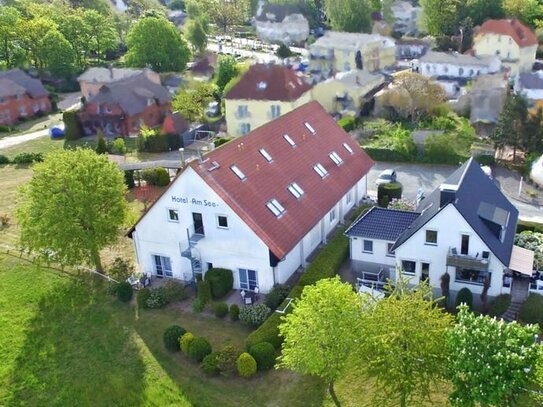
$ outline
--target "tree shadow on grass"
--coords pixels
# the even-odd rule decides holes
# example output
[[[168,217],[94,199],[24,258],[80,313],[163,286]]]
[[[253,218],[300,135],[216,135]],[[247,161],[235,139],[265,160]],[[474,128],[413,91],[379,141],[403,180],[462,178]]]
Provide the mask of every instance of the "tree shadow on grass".
[[[28,323],[25,342],[16,361],[15,366],[8,380],[11,396],[7,406],[25,405],[40,406],[136,406],[142,403],[145,384],[144,379],[145,367],[128,326],[134,317],[128,305],[118,303],[105,295],[103,283],[92,276],[81,275],[77,278],[67,280],[40,300],[35,318]]]

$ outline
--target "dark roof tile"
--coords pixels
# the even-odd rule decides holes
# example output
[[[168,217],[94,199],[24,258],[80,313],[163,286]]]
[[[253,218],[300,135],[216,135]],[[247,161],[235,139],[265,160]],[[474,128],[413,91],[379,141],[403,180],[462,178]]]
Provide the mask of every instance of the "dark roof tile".
[[[374,207],[361,216],[346,230],[345,234],[350,237],[360,237],[383,240],[394,242],[421,214],[417,212],[381,208]]]

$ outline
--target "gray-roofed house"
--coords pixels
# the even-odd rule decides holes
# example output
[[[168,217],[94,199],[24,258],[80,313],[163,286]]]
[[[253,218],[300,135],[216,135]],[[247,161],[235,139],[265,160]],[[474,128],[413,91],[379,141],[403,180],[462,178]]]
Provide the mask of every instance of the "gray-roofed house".
[[[159,85],[161,84],[160,75],[149,69],[115,68],[111,67],[91,67],[78,77],[78,81],[80,85],[80,90],[83,97],[88,100],[97,94],[99,90],[102,86],[138,76],[143,75],[149,80]]]
[[[144,125],[151,128],[161,126],[165,117],[170,111],[170,94],[166,88],[151,81],[143,74],[102,86],[98,93],[86,101],[79,113],[79,117],[86,135],[96,134],[99,129],[107,136],[127,136],[138,133],[140,129]]]
[[[40,80],[31,77],[20,69],[12,69],[12,70],[0,72],[0,125],[9,125],[13,124],[22,118],[30,117],[51,112],[52,106],[48,91],[44,87]]]
[[[520,73],[516,79],[515,86],[515,91],[524,95],[528,99],[530,106],[540,105],[543,100],[543,71],[537,71],[535,72],[526,72]]]
[[[439,295],[441,278],[444,273],[450,274],[450,289],[453,294],[466,286],[478,297],[483,289],[486,280],[489,284],[488,293],[490,297],[511,292],[511,286],[520,285],[528,291],[528,278],[532,273],[532,263],[519,267],[525,253],[513,244],[519,212],[501,192],[496,185],[482,170],[477,162],[471,158],[459,168],[434,191],[420,202],[415,212],[411,212],[410,217],[401,211],[385,209],[374,209],[356,220],[346,233],[351,242],[351,258],[354,270],[367,282],[371,283],[379,272],[387,272],[393,280],[396,276],[395,266],[402,269],[404,275],[410,277],[412,284],[426,279]]]
[[[309,35],[309,22],[302,13],[299,7],[295,5],[283,4],[269,4],[264,1],[260,1],[255,18],[255,26],[258,38],[265,42],[274,43],[283,43],[287,45],[294,43],[298,44],[304,42]]]

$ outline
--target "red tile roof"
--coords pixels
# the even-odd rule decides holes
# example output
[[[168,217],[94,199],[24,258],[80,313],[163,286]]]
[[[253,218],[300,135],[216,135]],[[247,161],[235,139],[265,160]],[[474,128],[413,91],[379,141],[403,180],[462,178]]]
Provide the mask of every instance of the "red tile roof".
[[[230,89],[225,96],[226,99],[270,100],[287,101],[292,101],[297,99],[303,94],[311,89],[311,85],[307,83],[294,71],[284,66],[271,64],[256,64],[251,66],[247,72],[242,77],[239,82]]]
[[[539,44],[537,38],[532,30],[516,19],[500,19],[498,20],[486,20],[479,29],[478,34],[491,33],[510,36],[520,47],[526,47]]]
[[[236,139],[207,154],[203,163],[195,161],[189,164],[205,181],[244,221],[263,241],[277,258],[284,258],[295,246],[373,166],[373,161],[344,130],[340,128],[319,103],[310,102],[257,129],[245,136]],[[276,199],[286,210],[280,217],[276,217],[265,205],[272,199]],[[287,188],[294,181],[305,192],[300,199],[296,199]],[[312,167],[319,162],[329,172],[325,178],[321,178]],[[242,182],[231,169],[232,165],[237,166],[247,178]],[[338,167],[329,156],[330,152],[336,152],[343,161]],[[269,163],[260,152],[262,147],[274,160]],[[294,148],[283,138],[287,133],[296,144]],[[352,154],[343,146],[344,142],[351,148]],[[306,125],[306,121],[315,131],[314,135]],[[210,171],[216,161],[220,167]]]

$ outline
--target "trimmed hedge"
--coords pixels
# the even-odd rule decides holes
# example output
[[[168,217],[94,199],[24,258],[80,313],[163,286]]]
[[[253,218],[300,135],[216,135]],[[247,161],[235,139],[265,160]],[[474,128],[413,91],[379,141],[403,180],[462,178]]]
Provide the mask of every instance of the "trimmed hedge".
[[[341,128],[347,132],[349,132],[355,129],[356,127],[356,120],[354,117],[350,116],[345,116],[338,120],[337,123]]]
[[[228,305],[224,302],[219,302],[221,303],[216,303],[214,306],[214,312],[216,317],[220,318],[224,318],[229,311]]]
[[[129,302],[132,298],[133,294],[133,290],[131,285],[127,282],[122,282],[117,284],[116,291],[115,289],[118,299],[122,302]]]
[[[150,185],[160,186],[158,187],[167,186],[170,182],[170,177],[168,171],[164,168],[152,168],[143,170],[141,175],[143,180]]]
[[[196,362],[200,362],[213,351],[209,342],[206,338],[202,337],[195,337],[191,342],[188,348],[188,356]]]
[[[83,134],[83,131],[81,123],[77,115],[77,112],[73,111],[63,111],[63,120],[65,127],[65,136],[64,136],[66,140],[76,140],[81,138]]]
[[[493,299],[493,300],[490,304],[488,314],[494,317],[498,317],[504,314],[509,307],[511,303],[511,294],[502,294]]]
[[[219,374],[220,370],[218,364],[218,358],[219,352],[213,352],[206,356],[205,356],[200,366],[206,375],[211,376],[215,376]]]
[[[519,312],[519,319],[523,322],[532,324],[539,323],[540,328],[543,327],[543,296],[534,293],[530,293],[526,300],[522,305]]]
[[[522,220],[519,219],[517,225],[517,233],[520,233],[524,231],[530,231],[534,232],[543,233],[543,224],[535,222],[531,222]]]
[[[276,358],[276,352],[274,346],[270,343],[266,342],[262,342],[254,345],[249,348],[249,352],[255,360],[257,364],[257,370],[262,371],[268,370],[274,367]]]
[[[229,311],[229,314],[231,321],[237,321],[239,320],[239,316],[240,310],[238,305],[236,304],[231,304]]]
[[[233,275],[231,270],[222,268],[212,268],[206,272],[204,278],[209,284],[211,289],[211,293],[214,299],[218,299],[223,297],[231,291],[233,287]]]
[[[166,349],[172,352],[176,352],[180,350],[180,338],[187,332],[184,328],[178,325],[172,325],[166,329],[163,335],[163,341]]]
[[[275,284],[266,296],[265,299],[265,303],[270,309],[275,310],[284,300],[288,295],[290,291],[290,287],[285,284]]]
[[[457,293],[455,306],[456,305],[457,308],[460,304],[465,303],[469,308],[471,311],[473,308],[473,295],[469,288],[465,287],[464,287]]]
[[[23,152],[18,154],[13,158],[12,163],[20,165],[23,164],[28,164],[36,162],[42,162],[44,158],[42,153],[27,153]]]
[[[189,349],[191,344],[195,338],[193,334],[189,332],[184,333],[179,339],[180,347],[181,351],[185,354],[188,355]]]
[[[370,147],[366,147],[362,147],[365,151],[373,160],[378,161],[400,162],[411,161],[413,160],[413,157],[406,157],[405,155],[398,151],[386,148]]]
[[[197,299],[204,305],[208,303],[211,299],[211,290],[210,285],[208,281],[207,281],[202,280],[197,282]]]
[[[242,377],[248,378],[252,376],[256,373],[257,369],[257,364],[254,358],[248,353],[244,351],[238,358],[236,363],[237,367],[238,374]]]
[[[395,199],[401,199],[402,191],[402,185],[396,181],[392,183],[388,183],[379,185],[378,190],[378,202],[381,207],[387,207],[389,202]]]

